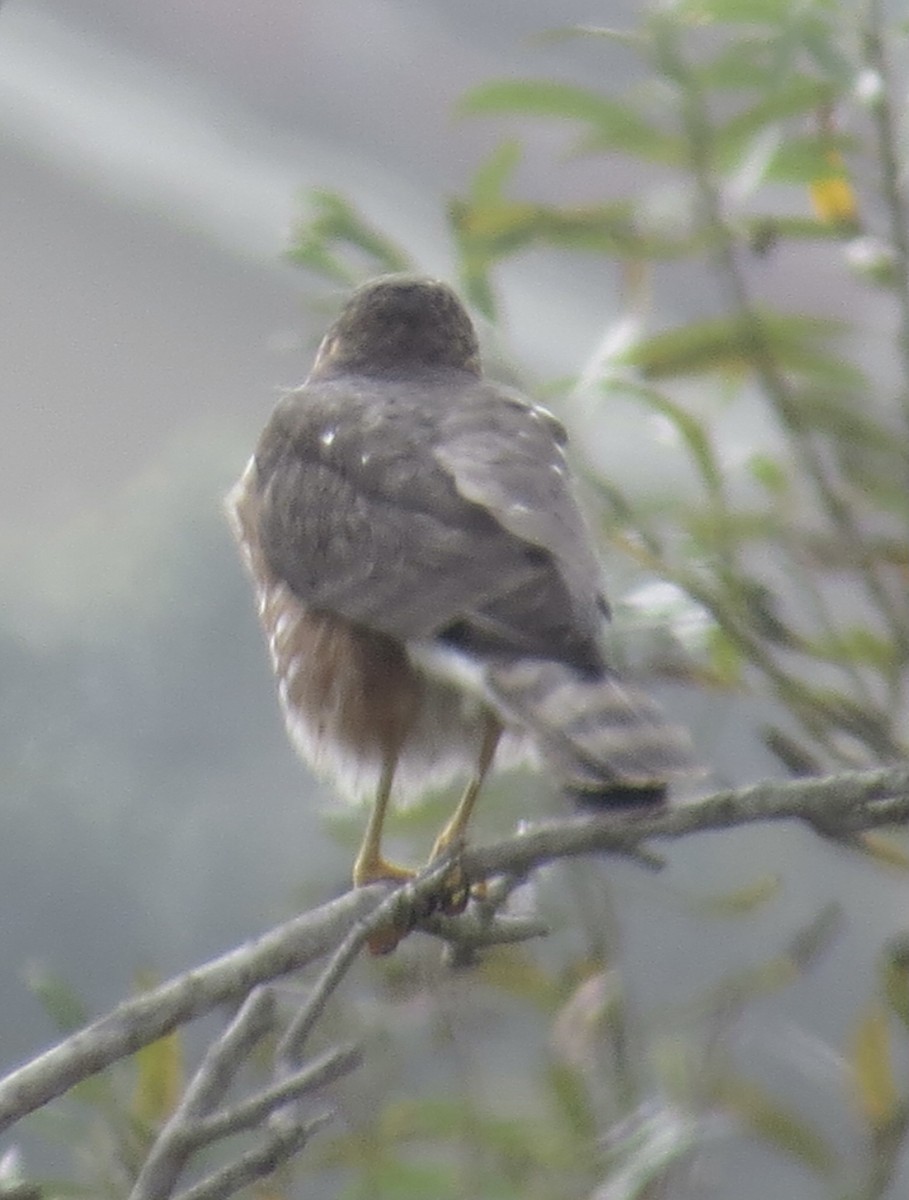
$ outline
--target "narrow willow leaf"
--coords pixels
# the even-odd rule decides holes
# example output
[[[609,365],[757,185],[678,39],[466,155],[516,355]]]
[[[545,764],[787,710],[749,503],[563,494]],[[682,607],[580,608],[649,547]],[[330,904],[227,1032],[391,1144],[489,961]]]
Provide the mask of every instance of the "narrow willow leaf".
[[[339,194],[323,190],[313,190],[307,195],[313,214],[299,224],[287,256],[289,260],[347,285],[357,281],[363,274],[355,270],[339,256],[338,250],[359,252],[366,257],[370,273],[391,273],[412,270],[414,265],[410,256],[396,243],[370,224],[349,201]]]
[[[555,1109],[562,1123],[572,1134],[591,1146],[595,1143],[598,1132],[595,1113],[581,1073],[561,1062],[551,1062],[546,1065],[545,1081]]]
[[[816,917],[798,931],[790,940],[786,953],[799,973],[803,973],[811,967],[832,942],[841,929],[843,922],[843,913],[839,903],[831,902],[823,907]]]
[[[878,670],[886,670],[893,662],[897,652],[892,640],[885,637],[870,628],[858,626],[844,628],[804,640],[803,648],[817,658],[836,663],[870,666]]]
[[[909,853],[904,846],[893,837],[885,834],[874,832],[865,832],[856,835],[856,843],[866,855],[883,865],[905,872],[909,871]]]
[[[184,1065],[182,1039],[176,1031],[136,1051],[137,1077],[132,1110],[140,1120],[153,1127],[161,1125],[172,1113],[181,1096],[184,1080]]]
[[[824,5],[806,7],[800,20],[795,23],[794,33],[799,45],[805,49],[818,67],[832,80],[836,82],[840,90],[848,90],[854,85],[855,67],[852,57],[845,54],[837,43],[841,41],[841,33],[823,14]]]
[[[464,275],[485,275],[495,263],[533,246],[546,246],[583,252],[593,252],[637,260],[645,258],[674,259],[687,254],[688,242],[674,237],[662,238],[650,232],[641,234],[633,222],[631,205],[623,200],[611,204],[559,208],[502,198],[482,204],[453,200],[449,206],[449,221],[462,258],[468,268]]]
[[[732,23],[764,24],[777,27],[791,14],[791,0],[683,0],[672,7],[677,16],[702,24],[710,22]]]
[[[784,465],[778,460],[765,453],[754,453],[748,460],[747,466],[750,474],[757,481],[770,493],[775,497],[782,498],[788,493],[790,486],[790,478]]]
[[[723,483],[722,472],[716,459],[708,430],[698,419],[681,405],[658,390],[628,381],[623,389],[635,396],[652,409],[668,419],[680,435],[692,457],[709,492],[716,494],[722,491]]]
[[[835,1165],[835,1156],[828,1142],[801,1115],[780,1102],[755,1083],[741,1078],[727,1078],[717,1088],[716,1101],[721,1109],[735,1114],[739,1121],[762,1140],[781,1152],[795,1159],[818,1175],[826,1177],[832,1173]]]
[[[885,948],[880,969],[884,995],[891,1009],[907,1028],[909,1028],[909,936],[904,935],[892,939]]]
[[[504,141],[479,168],[472,179],[470,187],[470,195],[474,206],[481,207],[500,200],[506,185],[510,180],[520,162],[522,154],[521,144],[515,139]]]
[[[176,1030],[141,1048],[135,1054],[137,1073],[133,1103],[133,1113],[141,1121],[152,1127],[160,1126],[171,1115],[179,1100],[184,1084],[184,1064],[182,1035]],[[137,973],[136,992],[141,993],[151,990],[158,982],[153,972],[144,970]]]
[[[694,77],[705,91],[716,89],[740,90],[754,88],[766,88],[778,78],[778,70],[772,50],[765,38],[747,36],[737,40],[726,46],[713,58],[694,69]]]
[[[714,626],[709,631],[707,640],[709,661],[712,672],[720,687],[737,688],[742,684],[747,661],[737,643],[721,628]]]
[[[76,992],[58,976],[40,966],[32,965],[27,970],[26,978],[28,987],[38,998],[42,1006],[59,1033],[66,1034],[71,1033],[87,1024],[89,1019],[87,1008]]]
[[[774,216],[748,217],[741,227],[744,231],[744,235],[751,249],[757,254],[762,257],[770,253],[780,241],[787,239],[805,241],[829,241],[841,239],[843,233],[840,229],[814,217],[788,216]]]
[[[721,317],[686,325],[643,339],[623,354],[620,360],[642,370],[647,377],[657,379],[715,372],[742,373],[750,368],[757,354],[751,330],[738,317]],[[780,366],[797,372],[815,381],[833,379],[840,385],[858,386],[864,377],[852,364],[822,349],[823,340],[840,331],[841,324],[799,314],[774,313],[762,313],[758,319],[756,334],[761,343],[775,358]]]
[[[677,139],[654,127],[632,107],[592,90],[558,82],[527,80],[503,80],[489,83],[471,91],[461,105],[461,111],[471,115],[500,115],[507,114],[581,121],[591,126],[591,134],[584,144],[599,149],[623,150],[635,156],[658,161],[670,162],[678,160],[679,146]]]
[[[897,1111],[899,1098],[894,1077],[891,1044],[886,1011],[875,1001],[862,1015],[853,1033],[850,1058],[857,1102],[863,1114],[874,1129],[881,1129],[887,1126]]]
[[[693,906],[695,911],[711,916],[728,917],[737,917],[747,915],[779,895],[782,885],[781,876],[766,874],[741,887],[729,892],[697,899]]]
[[[857,150],[855,140],[845,135],[824,134],[823,136],[811,135],[798,136],[790,135],[781,140],[767,168],[766,175],[768,182],[795,184],[807,186],[813,182],[830,174],[830,153],[843,154]]]
[[[556,1011],[564,999],[563,989],[551,975],[540,967],[532,957],[520,949],[509,950],[504,948],[497,953],[484,957],[474,972],[482,982],[530,1003],[543,1012],[552,1013]]]
[[[755,510],[736,511],[727,509],[675,507],[679,522],[699,546],[711,552],[721,545],[743,545],[781,536],[783,525],[782,517],[773,511]]]
[[[892,427],[885,423],[883,414],[877,414],[867,406],[864,412],[860,407],[860,397],[849,391],[841,392],[807,387],[799,389],[795,397],[800,418],[805,428],[831,437],[849,446],[858,446],[879,452],[891,452],[894,456],[892,467],[894,473],[899,465],[899,456],[904,453],[904,448]]]
[[[728,164],[740,155],[743,147],[760,131],[791,117],[814,112],[829,102],[831,95],[830,84],[809,76],[795,76],[789,78],[783,86],[776,87],[752,106],[738,113],[714,131],[714,144],[720,163]]]

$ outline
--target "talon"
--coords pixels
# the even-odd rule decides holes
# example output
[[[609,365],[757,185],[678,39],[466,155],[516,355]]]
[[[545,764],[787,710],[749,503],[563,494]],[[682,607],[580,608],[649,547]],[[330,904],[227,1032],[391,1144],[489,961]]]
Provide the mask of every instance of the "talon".
[[[417,875],[414,870],[398,866],[389,862],[381,856],[357,859],[353,871],[353,882],[355,887],[363,887],[375,882],[384,882],[405,883],[410,881]]]
[[[410,931],[410,928],[399,928],[392,923],[376,930],[367,937],[366,944],[369,953],[373,956],[383,956],[393,952]]]
[[[471,894],[471,886],[467,880],[460,862],[455,862],[450,872],[443,881],[441,887],[440,910],[447,916],[457,916],[465,911]]]
[[[380,855],[367,855],[359,857],[353,870],[353,882],[355,887],[362,887],[377,882],[407,883],[414,878],[416,871],[390,863]],[[393,952],[411,930],[410,926],[403,927],[391,923],[376,930],[367,937],[366,944],[369,953],[374,956],[382,956]]]

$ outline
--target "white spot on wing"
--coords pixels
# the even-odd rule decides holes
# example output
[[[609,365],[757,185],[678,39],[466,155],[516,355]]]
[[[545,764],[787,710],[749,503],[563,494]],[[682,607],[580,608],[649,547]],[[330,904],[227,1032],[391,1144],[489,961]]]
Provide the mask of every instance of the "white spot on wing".
[[[290,628],[295,622],[294,617],[288,611],[284,610],[278,616],[274,628],[274,640],[280,640],[285,636]]]
[[[337,436],[337,430],[331,427],[324,430],[320,435],[319,440],[324,447],[330,448]]]

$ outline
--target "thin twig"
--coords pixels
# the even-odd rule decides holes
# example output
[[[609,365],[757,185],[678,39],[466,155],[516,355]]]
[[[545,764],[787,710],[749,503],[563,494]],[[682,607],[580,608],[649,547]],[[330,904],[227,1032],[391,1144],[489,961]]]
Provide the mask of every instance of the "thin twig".
[[[185,1023],[225,1003],[241,1001],[255,985],[279,978],[326,955],[343,939],[354,924],[377,910],[388,895],[388,887],[379,884],[349,892],[341,897],[277,927],[257,939],[122,1004],[0,1081],[0,1131],[81,1081]]]
[[[226,1030],[211,1044],[179,1104],[160,1131],[139,1173],[129,1200],[167,1200],[187,1163],[201,1144],[199,1133],[202,1119],[223,1097],[248,1054],[274,1023],[276,998],[268,987],[257,986],[248,996]]]
[[[330,1084],[356,1068],[362,1061],[362,1053],[358,1047],[346,1046],[330,1050],[293,1075],[260,1091],[231,1107],[188,1127],[184,1135],[198,1146],[205,1145],[240,1131],[257,1127],[276,1109]]]
[[[791,437],[793,448],[806,477],[810,479],[827,515],[861,568],[860,578],[883,618],[901,655],[909,654],[909,614],[895,601],[880,573],[880,568],[855,521],[854,511],[836,480],[832,479],[820,453],[806,432],[793,397],[768,342],[761,317],[753,302],[737,253],[735,238],[724,216],[720,193],[714,175],[711,154],[712,127],[700,87],[680,58],[675,63],[678,78],[683,81],[683,102],[680,109],[691,155],[691,168],[719,281],[725,289],[728,309],[737,314],[751,363],[774,410]]]
[[[330,952],[348,937],[360,944],[381,923],[392,921],[401,929],[411,926],[437,892],[448,868],[444,862],[400,888],[379,884],[353,892],[281,926],[252,942],[122,1005],[0,1081],[0,1127],[6,1127],[82,1080],[181,1024],[249,991],[256,984],[288,973]],[[492,845],[464,850],[460,862],[469,880],[520,876],[557,859],[600,853],[634,855],[642,844],[657,839],[667,840],[759,822],[796,821],[840,836],[884,826],[909,824],[909,768],[903,767],[779,783],[770,781],[737,791],[721,791],[703,799],[642,814],[618,812],[544,824]],[[339,967],[324,984],[326,995],[343,973]],[[331,962],[350,962],[349,948]]]
[[[901,400],[905,419],[909,428],[909,211],[901,182],[901,171],[897,153],[899,141],[891,96],[891,77],[886,56],[880,0],[868,0],[863,32],[864,52],[868,66],[879,82],[879,91],[872,100],[871,108],[877,140],[877,156],[881,165],[881,188],[888,215],[890,238],[896,259],[895,290],[899,304],[900,328],[898,342],[903,364],[903,382],[901,390]]]
[[[198,1183],[180,1193],[173,1200],[220,1200],[235,1193],[243,1187],[269,1174],[278,1166],[287,1161],[301,1150],[314,1134],[324,1127],[332,1119],[332,1113],[325,1112],[310,1120],[280,1130],[272,1134],[264,1146],[247,1152],[233,1163],[214,1172]]]

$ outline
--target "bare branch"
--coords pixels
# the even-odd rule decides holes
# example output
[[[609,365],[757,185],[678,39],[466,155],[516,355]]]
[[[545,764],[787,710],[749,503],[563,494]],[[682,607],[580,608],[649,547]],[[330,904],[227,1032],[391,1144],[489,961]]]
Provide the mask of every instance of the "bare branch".
[[[439,936],[477,942],[482,922],[469,912],[461,936],[454,931],[458,922],[431,916],[447,867],[440,862],[405,886],[378,884],[352,892],[280,926],[257,939],[124,1004],[0,1081],[0,1130],[87,1077],[186,1022],[227,1002],[239,1002],[257,985],[278,978],[330,954],[334,954],[286,1039],[284,1058],[288,1071],[296,1071],[295,1054],[367,936],[388,921],[404,931],[423,922]],[[499,843],[462,852],[461,866],[468,879],[479,880],[506,876],[503,898],[515,882],[536,867],[562,858],[595,853],[620,854],[639,861],[652,855],[647,843],[758,822],[793,820],[839,839],[881,826],[909,823],[909,769],[901,767],[783,783],[768,782],[647,813],[605,812],[537,826]],[[513,935],[537,932],[499,918],[482,935],[486,941],[510,941]],[[200,1094],[215,1085],[213,1081],[199,1081]]]
[[[347,1046],[330,1050],[292,1076],[217,1114],[189,1128],[186,1134],[200,1147],[242,1130],[254,1128],[275,1110],[291,1101],[312,1093],[333,1082],[357,1067],[362,1060],[362,1053],[357,1047]]]
[[[652,838],[675,839],[699,832],[717,831],[751,823],[794,820],[839,836],[888,825],[909,823],[909,769],[901,767],[781,783],[768,781],[744,789],[719,792],[696,801],[648,813],[604,811],[602,815],[578,817],[571,821],[540,824],[518,837],[464,853],[463,868],[470,878],[482,878],[502,872],[526,872],[555,859],[594,853],[614,853],[634,856],[640,844]]]
[[[330,952],[345,937],[355,923],[370,916],[388,897],[387,886],[375,885],[352,892],[277,927],[261,937],[121,1005],[0,1081],[0,1131],[82,1080],[185,1023],[225,1003],[239,1002],[258,984],[287,975]]]
[[[331,1120],[331,1113],[326,1112],[309,1121],[296,1124],[272,1134],[263,1147],[248,1152],[227,1167],[217,1170],[203,1180],[177,1195],[173,1200],[222,1200],[248,1184],[262,1178],[300,1151],[315,1133]]]

